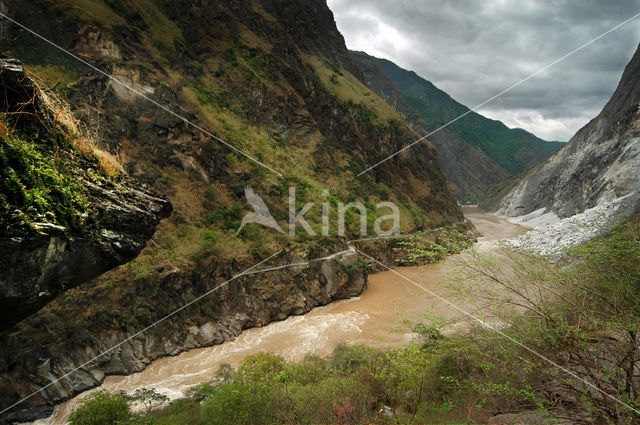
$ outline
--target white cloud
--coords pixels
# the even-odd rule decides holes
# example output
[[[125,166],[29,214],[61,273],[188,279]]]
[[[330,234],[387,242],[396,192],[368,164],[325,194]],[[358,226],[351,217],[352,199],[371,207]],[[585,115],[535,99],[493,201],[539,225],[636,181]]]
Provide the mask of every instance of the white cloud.
[[[523,128],[546,140],[568,141],[576,132],[590,120],[594,116],[585,116],[565,118],[545,118],[539,111],[530,109],[500,110],[481,109],[478,112],[487,117],[504,122],[508,126],[514,128]]]
[[[640,9],[637,0],[617,0],[614,5],[608,0],[584,0],[578,3],[570,0],[502,0],[498,1],[456,0],[445,2],[438,0],[328,0],[329,5],[349,48],[391,60],[401,67],[411,70],[449,93],[453,98],[470,107],[478,105],[518,81],[637,13]],[[602,108],[615,89],[624,67],[637,47],[640,33],[638,19],[611,33],[487,105],[485,109],[492,118],[504,117],[505,124],[520,126],[544,138],[566,140]]]
[[[399,57],[408,53],[411,49],[411,41],[405,33],[380,19],[373,11],[365,10],[358,8],[350,7],[349,3],[344,3],[339,0],[329,0],[328,3],[336,15],[336,9],[340,10],[340,15],[351,22],[353,26],[357,27],[357,31],[350,31],[348,38],[344,32],[347,47],[352,50],[362,50],[372,55],[382,57]]]

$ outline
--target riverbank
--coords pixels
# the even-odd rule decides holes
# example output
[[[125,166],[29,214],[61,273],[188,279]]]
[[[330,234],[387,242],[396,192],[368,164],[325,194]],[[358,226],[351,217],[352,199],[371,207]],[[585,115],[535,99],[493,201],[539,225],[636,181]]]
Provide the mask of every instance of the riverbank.
[[[171,398],[179,398],[192,386],[211,379],[221,364],[228,363],[235,367],[247,356],[262,352],[271,352],[291,361],[301,360],[306,354],[328,356],[337,345],[358,343],[380,348],[404,346],[414,337],[411,331],[402,327],[405,319],[417,321],[425,312],[452,317],[453,312],[435,297],[428,295],[393,272],[384,271],[370,275],[367,289],[358,297],[337,301],[325,306],[318,307],[303,315],[289,317],[284,320],[245,330],[235,340],[205,348],[196,348],[171,357],[164,357],[154,361],[140,372],[125,376],[107,376],[99,388],[114,392],[124,391],[130,393],[141,387],[153,388]],[[476,247],[480,252],[489,252],[497,248],[501,239],[522,234],[525,230],[521,226],[482,212],[476,208],[465,208],[465,214],[473,223],[480,233]],[[460,255],[453,255],[441,262],[420,266],[397,268],[402,274],[441,296],[446,297],[448,292],[439,283],[444,276],[459,265]],[[34,422],[40,425],[49,424],[53,425],[64,424],[70,412],[77,407],[86,392],[65,403],[57,406],[52,417]]]
[[[581,213],[562,219],[553,212],[543,208],[526,215],[518,217],[503,217],[513,223],[525,226],[531,230],[524,234],[504,241],[508,247],[515,250],[525,250],[539,255],[551,257],[551,261],[556,261],[570,248],[588,241],[614,227],[622,218],[634,216],[639,210],[640,193],[632,193],[606,203],[600,204]]]

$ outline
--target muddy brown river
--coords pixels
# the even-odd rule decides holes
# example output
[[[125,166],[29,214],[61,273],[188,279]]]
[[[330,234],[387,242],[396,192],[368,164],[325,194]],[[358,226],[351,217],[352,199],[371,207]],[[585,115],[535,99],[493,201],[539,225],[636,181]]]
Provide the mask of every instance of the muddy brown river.
[[[248,355],[266,351],[281,355],[288,360],[300,360],[308,353],[323,356],[329,355],[336,345],[360,343],[376,347],[389,347],[406,345],[413,337],[411,331],[403,327],[403,322],[407,319],[416,323],[426,313],[447,317],[456,317],[461,315],[439,300],[391,271],[369,275],[369,285],[361,296],[317,308],[302,316],[295,316],[262,327],[245,330],[234,340],[210,347],[190,350],[174,357],[166,357],[153,362],[141,372],[127,376],[108,376],[100,388],[115,392],[123,390],[130,393],[141,387],[153,388],[173,399],[180,397],[192,386],[211,379],[220,365],[226,363],[236,366]],[[521,234],[526,229],[471,207],[464,207],[465,214],[482,234],[476,247],[481,252],[489,252],[496,249],[500,239]],[[441,263],[422,266],[396,268],[398,272],[446,299],[449,295],[441,282],[447,273],[460,266],[460,256],[451,256]],[[57,407],[50,418],[39,420],[34,424],[65,424],[69,413],[76,407],[87,392]],[[472,302],[463,303],[459,307],[473,308]]]

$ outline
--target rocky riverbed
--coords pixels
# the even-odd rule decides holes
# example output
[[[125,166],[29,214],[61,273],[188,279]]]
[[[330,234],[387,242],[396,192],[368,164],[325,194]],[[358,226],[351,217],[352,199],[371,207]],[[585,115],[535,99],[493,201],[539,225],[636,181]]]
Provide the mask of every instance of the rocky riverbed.
[[[601,204],[573,216],[561,219],[553,212],[548,212],[543,208],[526,215],[507,219],[511,222],[531,229],[528,233],[512,238],[502,240],[509,249],[523,250],[549,257],[553,260],[557,260],[571,247],[583,243],[612,228],[622,217],[633,215],[640,207],[640,193],[636,192],[617,199],[611,202]]]

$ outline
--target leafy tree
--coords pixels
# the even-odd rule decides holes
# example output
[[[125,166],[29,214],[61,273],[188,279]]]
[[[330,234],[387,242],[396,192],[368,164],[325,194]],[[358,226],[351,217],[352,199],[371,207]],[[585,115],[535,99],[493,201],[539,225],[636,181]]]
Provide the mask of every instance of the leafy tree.
[[[398,420],[398,407],[402,407],[410,414],[405,423],[409,424],[414,421],[420,405],[423,401],[425,396],[425,386],[429,377],[433,373],[429,365],[432,360],[428,351],[415,344],[412,344],[404,350],[397,350],[385,353],[383,363],[379,370],[375,372],[374,377],[379,383],[379,387],[382,388],[384,400],[392,406],[393,416]]]
[[[128,423],[133,418],[125,396],[120,394],[113,395],[103,389],[102,391],[97,391],[92,394],[83,401],[82,405],[71,414],[69,420],[70,425],[103,425],[124,424]]]
[[[245,385],[239,384],[223,384],[217,389],[213,395],[203,401],[201,412],[201,417],[204,423],[211,425],[222,425],[243,424],[248,423],[252,413],[248,402],[253,396],[250,391]],[[253,412],[255,415],[259,412]]]
[[[472,365],[475,371],[467,377],[451,377],[451,386],[470,393],[481,394],[484,405],[505,408],[537,407],[544,411],[572,405],[575,412],[585,412],[584,417],[571,418],[579,422],[639,423],[640,415],[629,407],[639,410],[640,396],[637,371],[640,366],[640,297],[637,292],[640,285],[640,224],[624,223],[615,227],[610,233],[570,251],[571,257],[560,264],[552,265],[544,258],[505,250],[498,255],[488,257],[475,254],[453,279],[455,288],[467,298],[472,293],[492,307],[485,309],[511,341],[495,332],[479,326],[469,334],[471,338],[464,342],[448,341],[450,352]],[[540,355],[535,354],[512,341],[520,342]]]
[[[226,383],[230,382],[233,376],[234,371],[232,366],[228,363],[222,363],[216,372],[216,378],[218,378],[221,382]]]

